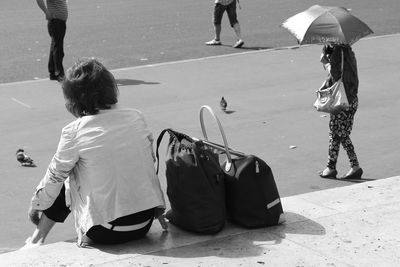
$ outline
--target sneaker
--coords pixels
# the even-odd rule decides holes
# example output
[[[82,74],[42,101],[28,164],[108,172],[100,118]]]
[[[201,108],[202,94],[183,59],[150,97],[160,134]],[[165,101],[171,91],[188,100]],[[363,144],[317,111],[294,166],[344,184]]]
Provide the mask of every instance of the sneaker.
[[[210,46],[221,45],[221,41],[214,39],[212,40],[205,43],[205,44]]]
[[[244,41],[242,40],[238,40],[233,46],[233,48],[240,48],[244,45]]]

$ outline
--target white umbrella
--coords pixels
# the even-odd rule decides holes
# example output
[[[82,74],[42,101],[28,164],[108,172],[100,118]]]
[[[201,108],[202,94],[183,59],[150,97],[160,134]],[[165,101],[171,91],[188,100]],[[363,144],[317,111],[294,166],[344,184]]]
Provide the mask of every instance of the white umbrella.
[[[281,26],[285,28],[291,32],[297,39],[300,44],[322,44],[326,43],[353,44],[361,38],[374,32],[363,22],[349,12],[346,8],[340,7],[334,7],[314,5],[308,9],[293,16],[286,20]]]

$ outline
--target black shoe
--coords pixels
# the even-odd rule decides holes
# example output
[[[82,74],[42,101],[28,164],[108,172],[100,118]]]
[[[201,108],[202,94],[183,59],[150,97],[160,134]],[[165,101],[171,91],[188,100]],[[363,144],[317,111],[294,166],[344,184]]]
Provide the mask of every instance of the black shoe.
[[[321,178],[334,179],[336,179],[337,173],[337,172],[338,171],[334,170],[325,175],[323,175],[323,171],[320,171],[319,174]]]
[[[352,174],[348,175],[342,177],[341,179],[361,179],[363,172],[362,168],[359,169]]]
[[[55,80],[59,82],[62,82],[64,79],[64,75],[56,75],[58,76],[54,75],[50,75],[49,78],[51,80]]]

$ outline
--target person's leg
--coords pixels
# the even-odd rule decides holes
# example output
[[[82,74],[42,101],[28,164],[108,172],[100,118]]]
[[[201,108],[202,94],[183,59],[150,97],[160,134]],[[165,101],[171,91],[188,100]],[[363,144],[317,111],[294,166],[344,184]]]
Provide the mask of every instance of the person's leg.
[[[324,178],[336,178],[337,173],[336,169],[336,165],[339,153],[340,145],[340,136],[339,134],[341,121],[339,116],[332,114],[330,115],[329,130],[329,138],[328,157],[328,161],[326,169],[325,169],[321,172],[320,176]]]
[[[220,41],[221,30],[222,30],[221,24],[217,25],[214,25],[215,33],[215,39],[216,41]]]
[[[60,191],[60,193],[56,199],[52,206],[42,212],[38,223],[31,237],[26,240],[26,245],[20,249],[24,249],[39,246],[44,243],[46,238],[57,221],[58,222],[64,222],[70,213],[70,209],[66,206],[65,199],[65,186],[63,186]]]
[[[39,223],[33,233],[31,237],[30,237],[25,241],[25,245],[20,249],[24,249],[31,248],[39,246],[43,244],[51,229],[52,229],[56,222],[53,220],[49,218],[43,213],[42,214],[40,218]]]
[[[336,165],[339,154],[340,144],[340,137],[338,133],[338,128],[337,128],[340,124],[340,120],[336,118],[331,118],[336,115],[332,115],[334,116],[331,116],[330,125],[329,137],[328,158],[327,167],[330,169],[334,170],[336,169]]]
[[[49,20],[47,25],[48,29],[48,32],[51,39],[49,55],[48,62],[48,70],[50,78],[51,79],[56,79],[55,68],[54,63],[54,59],[53,57],[54,53],[55,41],[54,34],[54,30],[55,26],[54,25],[53,20]]]
[[[237,41],[234,45],[235,48],[239,48],[243,46],[244,42],[242,39],[241,30],[240,25],[237,18],[236,5],[236,1],[233,1],[232,3],[228,5],[226,9],[230,23],[231,26],[234,30],[237,40]]]
[[[352,175],[361,169],[358,160],[354,147],[350,138],[350,136],[352,129],[354,121],[354,116],[357,110],[358,106],[358,101],[356,98],[351,104],[349,110],[345,112],[346,116],[344,119],[343,128],[343,132],[344,134],[341,143],[347,154],[350,162],[350,169],[346,175],[343,177],[347,177],[351,175]],[[356,177],[359,178],[361,177]]]
[[[233,28],[234,30],[238,41],[241,40],[242,40],[241,29],[240,30],[240,25],[241,24],[237,23],[235,24],[234,24]]]
[[[63,61],[64,55],[64,39],[66,31],[66,25],[65,21],[59,20],[54,20],[54,29],[53,33],[54,41],[53,58],[55,75],[58,77],[63,77],[64,75]]]
[[[90,228],[86,235],[92,241],[96,243],[103,244],[117,244],[131,241],[136,240],[142,238],[146,235],[150,228],[152,224],[155,214],[154,208],[119,218],[109,223],[109,226],[114,226],[110,228],[107,228],[102,225],[97,225]],[[124,231],[118,228],[118,226],[126,226],[131,227],[133,226],[137,229],[129,231]]]
[[[215,34],[214,39],[210,41],[206,42],[206,45],[221,45],[220,38],[222,28],[221,25],[223,13],[225,12],[225,8],[224,6],[220,4],[216,4],[214,8],[213,21],[214,28]]]

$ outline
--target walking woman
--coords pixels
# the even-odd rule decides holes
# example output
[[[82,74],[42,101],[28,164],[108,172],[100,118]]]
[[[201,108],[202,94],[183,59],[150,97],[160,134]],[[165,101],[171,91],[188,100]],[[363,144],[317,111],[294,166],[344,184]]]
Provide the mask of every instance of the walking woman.
[[[323,52],[321,56],[321,61],[329,74],[324,86],[329,87],[333,85],[338,79],[342,78],[349,103],[349,108],[339,113],[330,115],[329,128],[329,140],[328,161],[326,169],[320,172],[320,177],[325,178],[336,178],[337,174],[336,166],[339,153],[340,144],[342,145],[346,152],[350,162],[350,169],[342,179],[360,179],[363,173],[362,169],[359,165],[358,159],[353,145],[350,136],[353,127],[354,117],[358,107],[358,87],[359,83],[358,78],[357,64],[355,56],[350,45],[328,44],[323,47]],[[343,65],[343,74],[341,69],[342,63],[342,59],[344,60]]]

